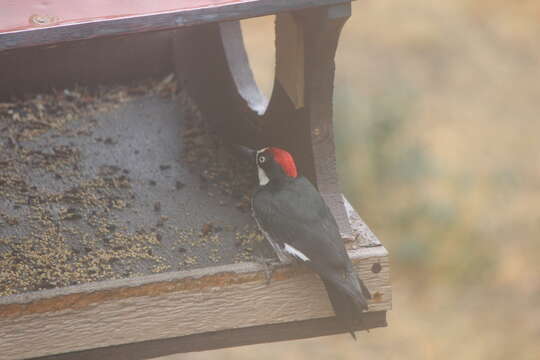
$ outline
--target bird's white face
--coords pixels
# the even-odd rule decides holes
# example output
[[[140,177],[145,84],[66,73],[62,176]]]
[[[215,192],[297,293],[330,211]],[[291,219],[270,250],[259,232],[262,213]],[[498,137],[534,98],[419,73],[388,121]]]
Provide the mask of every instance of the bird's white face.
[[[259,164],[263,163],[268,160],[265,155],[262,154],[269,148],[264,148],[259,150],[258,150],[256,154],[256,163],[258,170],[258,177],[260,186],[262,186],[266,185],[269,181],[269,179],[265,171]]]

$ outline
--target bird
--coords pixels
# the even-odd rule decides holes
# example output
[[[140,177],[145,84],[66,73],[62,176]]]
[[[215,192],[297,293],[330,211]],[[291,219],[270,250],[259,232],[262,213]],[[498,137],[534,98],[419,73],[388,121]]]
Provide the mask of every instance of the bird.
[[[293,260],[304,264],[317,273],[325,286],[330,302],[337,318],[355,340],[354,323],[361,320],[360,314],[368,309],[368,299],[372,299],[369,290],[355,272],[342,240],[336,221],[321,195],[309,180],[298,173],[294,159],[288,151],[277,147],[267,147],[255,150],[242,146],[237,147],[254,161],[257,167],[259,183],[252,197],[252,210],[254,219],[281,262],[289,262]]]

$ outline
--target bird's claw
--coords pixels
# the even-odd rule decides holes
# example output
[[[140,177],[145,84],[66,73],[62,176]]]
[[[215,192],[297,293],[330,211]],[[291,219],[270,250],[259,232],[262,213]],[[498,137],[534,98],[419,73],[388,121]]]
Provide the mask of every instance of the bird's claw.
[[[265,276],[265,284],[268,285],[271,283],[272,277],[275,270],[278,264],[273,260],[262,257],[257,257],[256,259],[258,263],[259,263],[264,266]]]

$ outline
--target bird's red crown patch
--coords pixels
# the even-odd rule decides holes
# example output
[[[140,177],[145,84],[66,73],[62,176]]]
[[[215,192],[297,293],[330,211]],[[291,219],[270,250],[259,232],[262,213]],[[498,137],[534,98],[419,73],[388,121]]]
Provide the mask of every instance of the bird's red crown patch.
[[[293,158],[290,153],[282,149],[274,147],[270,147],[269,150],[273,155],[274,159],[282,168],[285,173],[286,174],[291,177],[297,177],[297,171],[295,163]]]

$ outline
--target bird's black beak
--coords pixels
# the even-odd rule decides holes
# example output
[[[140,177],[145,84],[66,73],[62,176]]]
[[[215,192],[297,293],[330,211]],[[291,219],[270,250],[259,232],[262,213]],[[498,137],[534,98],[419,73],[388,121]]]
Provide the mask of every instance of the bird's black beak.
[[[256,151],[242,145],[234,145],[235,150],[242,156],[245,158],[250,160],[254,160],[255,159]]]

